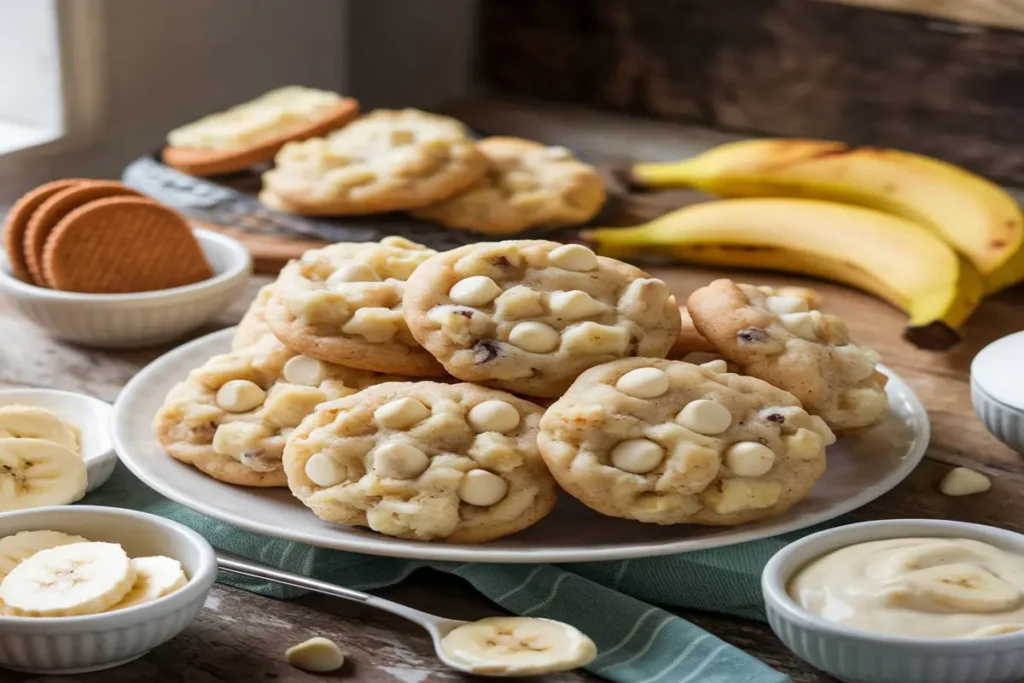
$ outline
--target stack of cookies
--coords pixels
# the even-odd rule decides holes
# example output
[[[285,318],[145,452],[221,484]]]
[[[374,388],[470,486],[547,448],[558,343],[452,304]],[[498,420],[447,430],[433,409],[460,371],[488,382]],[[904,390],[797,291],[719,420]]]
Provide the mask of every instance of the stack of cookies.
[[[448,227],[495,235],[510,235],[534,228],[553,228],[584,224],[596,215],[605,202],[605,184],[594,168],[575,159],[569,150],[517,138],[493,137],[476,142],[461,123],[451,118],[412,109],[374,111],[358,119],[358,102],[336,94],[293,86],[274,91],[252,101],[172,131],[162,157],[166,163],[191,174],[206,175],[236,171],[274,159],[274,168],[264,173],[260,202],[272,209],[293,214],[343,216],[403,211]]]
[[[860,429],[879,419],[886,405],[871,351],[851,343],[840,319],[811,310],[813,296],[717,281],[691,295],[684,319],[665,283],[624,262],[597,256],[584,245],[527,240],[474,244],[440,254],[402,238],[390,237],[378,243],[338,244],[310,251],[284,268],[276,282],[262,289],[237,330],[231,352],[210,359],[170,391],[153,427],[170,455],[221,481],[244,486],[286,487],[318,516],[332,522],[362,526],[399,538],[473,544],[498,538],[533,525],[552,510],[559,487],[604,515],[660,524],[735,525],[779,515],[804,497],[825,471],[825,449],[836,440],[832,429]]]
[[[186,220],[170,208],[143,196],[119,182],[76,179],[52,181],[25,194],[10,211],[4,227],[4,244],[13,275],[26,283],[68,292],[113,294],[161,290],[194,283],[212,277],[212,270]]]

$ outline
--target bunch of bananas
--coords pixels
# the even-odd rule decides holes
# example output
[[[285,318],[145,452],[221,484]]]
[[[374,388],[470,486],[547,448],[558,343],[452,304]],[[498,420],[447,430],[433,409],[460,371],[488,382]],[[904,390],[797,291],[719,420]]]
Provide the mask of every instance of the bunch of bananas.
[[[939,351],[959,340],[958,330],[985,296],[1024,280],[1024,219],[1018,203],[998,186],[961,168],[931,158],[891,149],[850,147],[842,143],[793,139],[765,139],[726,144],[691,159],[665,163],[638,163],[631,168],[630,181],[644,189],[687,187],[730,198],[684,207],[638,227],[597,229],[587,233],[600,253],[620,257],[646,253],[666,255],[694,263],[788,271],[841,282],[868,291],[908,313],[910,320],[904,337],[918,346]]]

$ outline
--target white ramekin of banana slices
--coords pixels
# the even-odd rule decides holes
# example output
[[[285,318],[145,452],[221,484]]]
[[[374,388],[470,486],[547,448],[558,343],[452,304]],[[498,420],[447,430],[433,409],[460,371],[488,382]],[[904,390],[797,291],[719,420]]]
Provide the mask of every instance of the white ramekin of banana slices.
[[[117,667],[142,655],[179,634],[200,612],[217,575],[215,553],[203,537],[180,524],[141,512],[104,507],[78,506],[41,508],[0,514],[0,667],[41,674],[71,674]]]

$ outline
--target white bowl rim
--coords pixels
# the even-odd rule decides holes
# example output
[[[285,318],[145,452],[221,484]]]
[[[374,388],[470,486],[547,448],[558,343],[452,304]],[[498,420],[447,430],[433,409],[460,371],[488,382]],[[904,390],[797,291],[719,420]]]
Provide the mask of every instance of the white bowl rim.
[[[77,514],[93,514],[97,513],[120,515],[142,522],[166,527],[182,535],[199,549],[200,561],[198,568],[188,579],[188,583],[180,589],[155,600],[119,610],[86,615],[51,617],[29,617],[0,615],[0,625],[30,624],[34,626],[87,625],[94,621],[99,627],[104,621],[117,620],[128,620],[144,612],[158,607],[172,600],[179,601],[196,598],[208,589],[202,587],[211,576],[215,579],[218,570],[215,551],[207,540],[197,532],[175,521],[144,512],[130,509],[95,505],[75,505],[71,506],[51,506],[0,513],[2,519],[21,517],[29,518],[40,513],[50,513],[63,510]]]
[[[950,520],[924,519],[886,519],[860,522],[822,530],[786,545],[772,556],[763,570],[761,584],[764,600],[772,608],[784,614],[784,619],[797,623],[804,628],[866,643],[934,650],[954,653],[985,651],[999,651],[1024,648],[1024,631],[979,638],[950,637],[938,638],[919,637],[873,632],[827,620],[805,609],[789,596],[787,589],[788,581],[803,567],[795,567],[786,575],[782,576],[782,566],[793,554],[810,546],[821,545],[823,550],[813,556],[819,558],[830,552],[854,544],[841,542],[843,538],[868,530],[874,531],[870,538],[859,539],[856,543],[917,536],[927,536],[978,539],[994,536],[1005,541],[1005,547],[1015,547],[1019,554],[1024,555],[1024,534],[986,525]]]
[[[22,394],[42,396],[49,395],[61,395],[71,397],[76,400],[80,400],[102,406],[100,410],[107,411],[108,419],[112,414],[113,408],[112,404],[97,397],[84,393],[65,390],[34,387],[23,387],[11,386],[0,389],[0,401],[10,394]],[[98,459],[105,455],[110,454],[113,449],[113,438],[108,424],[106,429],[101,432],[105,440],[104,444],[106,448],[87,457],[83,454],[83,458],[87,460]]]
[[[984,389],[982,385],[973,378],[970,379],[970,388],[982,395],[984,399],[994,404],[1003,410],[1014,413],[1019,416],[1024,417],[1024,408],[1009,404],[993,396]]]
[[[172,299],[184,293],[191,293],[215,287],[232,280],[251,269],[252,259],[248,249],[237,240],[229,236],[199,227],[192,227],[194,232],[200,241],[211,244],[230,253],[232,258],[227,268],[213,277],[196,283],[155,291],[115,294],[67,292],[40,287],[21,281],[8,272],[9,262],[5,255],[0,261],[0,285],[21,294],[44,299],[74,302],[109,303],[124,302],[139,302],[152,303],[161,299]]]

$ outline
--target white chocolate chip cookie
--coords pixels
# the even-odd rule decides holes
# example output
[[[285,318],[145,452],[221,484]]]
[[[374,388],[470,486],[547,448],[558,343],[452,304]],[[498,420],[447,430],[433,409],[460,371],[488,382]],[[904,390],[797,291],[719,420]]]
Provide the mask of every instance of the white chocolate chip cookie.
[[[414,337],[457,378],[527,395],[542,397],[559,397],[582,371],[595,365],[628,356],[664,357],[678,335],[680,320],[673,297],[665,284],[630,265],[597,255],[582,245],[536,240],[522,240],[470,245],[436,255],[420,266],[407,283],[404,304],[405,316]]]
[[[444,368],[413,338],[403,317],[402,302],[406,280],[417,266],[437,252],[399,237],[386,237],[378,243],[340,243],[306,252],[300,260],[290,262],[282,271],[267,304],[266,320],[276,336],[292,350],[326,361],[367,370],[413,376],[442,376]]]
[[[587,222],[599,212],[605,201],[604,182],[594,168],[577,160],[565,147],[549,147],[539,143],[518,138],[492,137],[477,143],[477,147],[488,159],[488,171],[482,179],[463,192],[439,203],[412,212],[414,216],[437,222],[448,227],[495,235],[512,234],[539,227],[553,228],[576,225]]]
[[[270,333],[270,328],[266,321],[265,315],[267,304],[272,294],[272,285],[266,285],[260,289],[239,323],[232,341],[232,350],[238,350],[253,345]]]
[[[889,405],[884,388],[885,376],[874,368],[879,358],[873,350],[851,342],[846,326],[840,318],[811,309],[803,297],[721,279],[690,294],[687,306],[697,330],[727,359],[737,365],[744,374],[759,378],[794,394],[809,412],[820,416],[835,431],[847,431],[867,427],[880,420]]]
[[[486,170],[486,159],[468,136],[464,126],[454,119],[411,109],[397,111],[378,110],[323,138],[314,138],[285,145],[275,157],[276,167],[263,175],[264,191],[282,201],[270,200],[274,207],[305,214],[343,215],[385,212],[417,208],[441,201],[463,190],[482,177]]]
[[[760,380],[677,361],[633,357],[604,364],[584,372],[563,397],[545,412],[538,438],[539,448],[552,473],[565,490],[601,514],[660,524],[737,525],[779,515],[804,497],[825,471],[825,448],[836,440],[822,420],[805,412],[795,397]]]
[[[537,426],[543,411],[539,406],[506,393],[469,384],[395,383],[376,385],[353,396],[323,404],[292,433],[285,448],[284,465],[291,491],[320,517],[328,521],[368,527],[386,535],[419,540],[442,540],[454,543],[475,543],[496,539],[528,527],[547,515],[555,504],[557,487],[536,449]]]
[[[262,487],[284,487],[286,482],[281,459],[287,435],[320,403],[352,394],[367,386],[396,378],[334,365],[291,352],[272,335],[266,335],[260,342],[230,353],[213,357],[170,390],[154,421],[154,431],[169,454],[218,480],[238,485]]]

